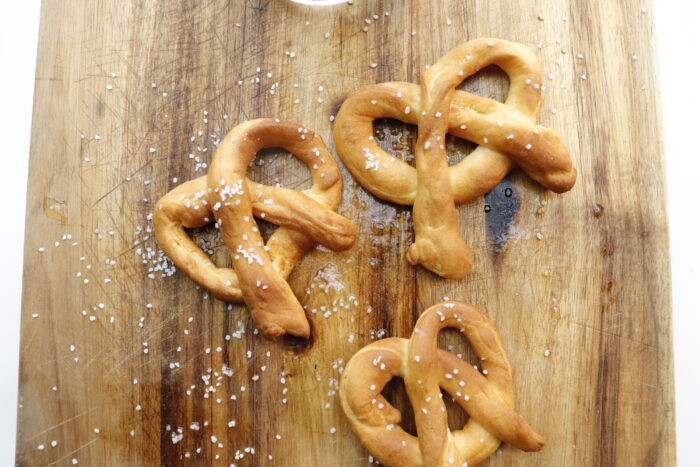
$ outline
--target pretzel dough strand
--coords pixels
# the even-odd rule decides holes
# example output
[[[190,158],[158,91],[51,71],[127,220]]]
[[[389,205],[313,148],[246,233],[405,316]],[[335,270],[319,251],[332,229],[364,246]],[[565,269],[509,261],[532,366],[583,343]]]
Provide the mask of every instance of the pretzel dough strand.
[[[341,201],[342,181],[335,162],[318,135],[293,123],[269,119],[258,119],[237,126],[225,137],[217,150],[208,175],[180,185],[160,199],[154,214],[154,224],[157,241],[165,253],[193,280],[206,288],[216,297],[228,301],[245,301],[258,328],[269,338],[284,334],[309,337],[309,326],[302,308],[285,280],[303,254],[318,242],[334,250],[347,249],[354,243],[355,232],[351,222],[335,212]],[[303,161],[311,171],[313,185],[310,190],[299,191],[262,185],[248,180],[245,176],[248,165],[261,148],[280,146]],[[235,269],[217,268],[205,253],[193,242],[184,229],[200,227],[216,219],[225,243],[231,252]],[[271,236],[265,246],[253,217],[263,218],[280,226]]]
[[[469,272],[473,265],[473,254],[460,235],[457,226],[457,214],[449,179],[448,165],[446,160],[445,141],[448,130],[448,117],[453,89],[449,86],[432,89],[427,72],[422,79],[422,107],[427,110],[419,123],[416,149],[417,190],[413,210],[415,240],[407,252],[407,260],[414,265],[419,264],[441,276],[450,279],[459,279]]]
[[[342,406],[354,430],[365,447],[382,463],[389,466],[423,466],[474,465],[493,453],[502,440],[527,451],[542,449],[544,442],[513,409],[513,391],[511,369],[498,335],[483,313],[474,306],[461,302],[445,302],[427,309],[418,321],[411,339],[389,338],[368,345],[351,358],[341,378],[340,393]],[[393,376],[403,377],[415,415],[418,438],[411,436],[400,428],[401,415],[380,393]],[[457,328],[467,338],[482,364],[483,374],[455,355],[437,348],[437,334],[446,327]],[[447,415],[440,388],[444,389],[471,417],[462,430],[449,432]]]
[[[495,187],[515,163],[542,185],[556,192],[565,192],[573,186],[576,176],[567,148],[554,131],[535,124],[542,98],[541,70],[535,55],[522,45],[496,39],[479,39],[455,47],[424,73],[421,80],[422,88],[408,83],[390,82],[358,89],[347,98],[335,119],[334,136],[338,154],[356,179],[367,189],[380,198],[401,204],[413,204],[416,241],[409,249],[407,257],[412,264],[420,264],[443,277],[460,278],[469,272],[472,265],[471,252],[458,234],[455,204],[467,202]],[[419,125],[415,169],[380,149],[372,136],[372,121],[384,116]],[[466,77],[493,63],[501,68],[509,75],[510,87],[505,104],[454,89]],[[480,145],[467,157],[450,168],[445,161],[444,137],[447,133],[476,142]]]

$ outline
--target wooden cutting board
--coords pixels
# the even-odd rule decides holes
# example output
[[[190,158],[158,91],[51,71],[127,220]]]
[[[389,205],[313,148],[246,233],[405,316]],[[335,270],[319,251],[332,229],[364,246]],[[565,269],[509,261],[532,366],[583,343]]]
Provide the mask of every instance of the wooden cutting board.
[[[675,459],[670,290],[665,192],[653,20],[646,1],[574,0],[437,2],[360,1],[334,6],[307,6],[287,1],[47,1],[42,10],[27,204],[17,465],[142,465],[365,465],[369,458],[346,423],[338,401],[337,382],[345,363],[360,347],[385,336],[408,336],[422,310],[446,297],[467,300],[484,309],[500,333],[514,370],[516,409],[548,442],[543,452],[527,454],[505,445],[483,465],[674,465]],[[240,121],[265,116],[292,120],[318,131],[333,153],[330,119],[350,91],[363,85],[391,80],[418,82],[420,71],[460,42],[487,36],[522,42],[535,50],[547,75],[541,123],[556,130],[568,144],[580,177],[572,191],[561,196],[545,191],[517,169],[486,197],[459,207],[460,230],[477,257],[473,274],[452,282],[407,264],[404,256],[413,236],[410,209],[376,200],[345,172],[342,212],[357,225],[357,246],[341,254],[318,249],[305,256],[291,275],[291,286],[307,308],[331,312],[310,313],[313,340],[271,342],[255,334],[246,307],[216,301],[179,272],[166,271],[151,231],[150,214],[157,199],[179,183],[203,175],[220,138]],[[255,180],[297,188],[310,185],[307,169],[280,150],[267,150],[249,172]],[[376,138],[401,158],[411,153],[416,128],[385,121],[376,123]],[[487,69],[463,84],[462,89],[502,100],[509,84],[500,70]],[[228,254],[213,228],[194,233],[221,265],[229,263]],[[396,381],[384,392],[405,415],[404,427],[414,429],[402,383]],[[451,162],[461,159],[474,145],[452,139],[448,143]],[[467,342],[447,332],[442,345],[469,356]],[[459,427],[467,416],[449,407],[451,427]]]

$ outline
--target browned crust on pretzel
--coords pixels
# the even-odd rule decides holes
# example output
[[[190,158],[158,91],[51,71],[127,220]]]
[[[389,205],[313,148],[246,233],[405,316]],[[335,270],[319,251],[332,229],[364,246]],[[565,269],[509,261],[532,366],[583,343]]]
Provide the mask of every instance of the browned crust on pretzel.
[[[455,47],[422,75],[422,87],[408,83],[392,82],[364,87],[352,93],[342,105],[336,117],[333,131],[338,154],[358,182],[375,195],[390,202],[413,205],[416,240],[406,256],[412,264],[420,264],[445,278],[461,278],[472,269],[471,251],[459,235],[454,205],[470,201],[495,187],[515,163],[543,186],[559,193],[570,190],[577,178],[567,147],[553,130],[535,124],[541,101],[542,73],[536,56],[522,45],[496,39],[478,39]],[[419,126],[415,169],[383,151],[373,139],[372,123],[376,118],[392,118]],[[466,77],[494,63],[507,73],[512,83],[505,104],[454,89]],[[445,160],[444,139],[446,133],[476,142],[480,146],[456,165],[448,167]]]
[[[301,256],[318,242],[333,250],[348,249],[355,242],[355,231],[352,223],[335,212],[341,201],[342,180],[334,160],[316,134],[293,123],[269,119],[258,119],[236,126],[224,139],[217,151],[208,175],[182,184],[164,196],[158,203],[154,212],[154,226],[157,242],[174,263],[194,281],[207,289],[216,297],[227,301],[246,302],[258,327],[265,336],[274,337],[284,333],[307,338],[310,331],[303,309],[285,281]],[[245,174],[248,164],[261,147],[281,146],[302,159],[311,168],[313,187],[303,192],[261,185],[246,179]],[[197,228],[216,219],[222,231],[222,236],[232,255],[235,268],[218,268],[187,234],[184,228]],[[262,218],[281,226],[272,234],[265,247],[252,217]],[[242,261],[241,256],[251,258],[256,261]],[[220,184],[227,179],[233,184]],[[245,253],[236,252],[243,246]]]
[[[511,369],[498,334],[483,313],[478,308],[463,302],[450,301],[433,306],[422,314],[410,339],[390,338],[375,342],[358,351],[347,364],[340,381],[340,398],[343,409],[360,441],[383,464],[389,466],[419,466],[474,465],[492,454],[502,441],[527,451],[538,451],[545,445],[542,437],[533,431],[521,416],[513,411],[514,402]],[[394,376],[403,378],[412,404],[418,430],[418,439],[400,429],[401,415],[381,394],[383,388]],[[455,327],[465,335],[481,362],[484,375],[455,355],[437,348],[437,334],[445,327]],[[461,408],[469,413],[470,419],[461,431],[449,432],[440,387],[449,393]]]

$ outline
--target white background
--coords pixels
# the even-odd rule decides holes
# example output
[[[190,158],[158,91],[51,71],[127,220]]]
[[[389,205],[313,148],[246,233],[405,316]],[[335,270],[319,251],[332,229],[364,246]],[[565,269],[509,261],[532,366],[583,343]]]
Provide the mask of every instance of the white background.
[[[678,460],[682,467],[700,465],[700,450],[695,446],[700,438],[700,349],[700,266],[700,181],[700,150],[696,142],[700,134],[698,85],[700,49],[700,11],[699,2],[684,0],[655,0],[650,12],[656,15],[666,157],[672,262],[674,339]],[[4,167],[4,177],[0,182],[0,200],[4,200],[2,207],[3,226],[0,230],[0,303],[4,304],[0,321],[0,414],[0,465],[11,465],[14,461],[21,286],[26,184],[39,16],[39,0],[0,0],[0,154]]]

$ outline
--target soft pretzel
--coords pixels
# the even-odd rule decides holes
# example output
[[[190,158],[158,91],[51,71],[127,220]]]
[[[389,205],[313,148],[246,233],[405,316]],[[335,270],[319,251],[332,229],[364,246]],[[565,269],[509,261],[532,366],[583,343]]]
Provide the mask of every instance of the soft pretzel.
[[[351,222],[335,212],[341,201],[342,180],[336,164],[320,138],[313,132],[291,122],[268,119],[257,119],[238,125],[227,134],[216,151],[207,176],[198,178],[176,187],[158,202],[154,215],[154,225],[157,242],[174,263],[194,281],[222,300],[246,303],[258,328],[269,338],[288,334],[307,338],[311,330],[302,308],[285,279],[302,255],[317,243],[334,250],[348,249],[355,241],[355,230]],[[311,171],[313,187],[302,192],[258,184],[246,178],[247,167],[259,150],[265,147],[282,147],[303,161]],[[216,267],[209,257],[192,241],[184,229],[201,227],[214,220],[232,257],[233,269]],[[265,245],[253,217],[261,218],[280,226]]]
[[[338,154],[358,182],[377,197],[399,204],[413,205],[415,241],[406,255],[410,263],[419,264],[445,278],[461,278],[471,271],[473,260],[471,251],[459,235],[455,205],[470,201],[495,187],[515,164],[545,187],[559,193],[570,190],[577,178],[567,147],[553,130],[537,125],[536,121],[542,98],[542,73],[536,56],[522,45],[498,39],[477,39],[455,47],[422,74],[421,85],[399,82],[391,82],[363,87],[352,93],[342,105],[335,119],[334,138]],[[419,126],[415,151],[416,169],[387,153],[373,140],[373,121],[380,118],[391,118]],[[511,79],[507,100],[503,103],[454,89],[467,77],[492,63],[502,68]],[[445,133],[478,143],[476,150],[454,166],[448,167],[445,155]]]
[[[511,369],[497,332],[479,309],[465,302],[449,301],[431,307],[422,314],[410,339],[390,338],[377,341],[363,348],[350,359],[340,379],[340,398],[343,409],[355,433],[368,451],[384,465],[404,467],[415,466],[473,466],[493,453],[503,441],[525,451],[538,451],[545,445],[543,438],[532,430],[522,417],[513,410],[514,402]],[[418,438],[408,434],[400,427],[401,415],[381,394],[384,387],[394,377],[402,377],[415,415]],[[446,327],[456,328],[467,338],[480,361],[481,372],[452,353],[437,348],[437,334]],[[450,432],[448,419],[441,388],[471,417],[461,430]]]

